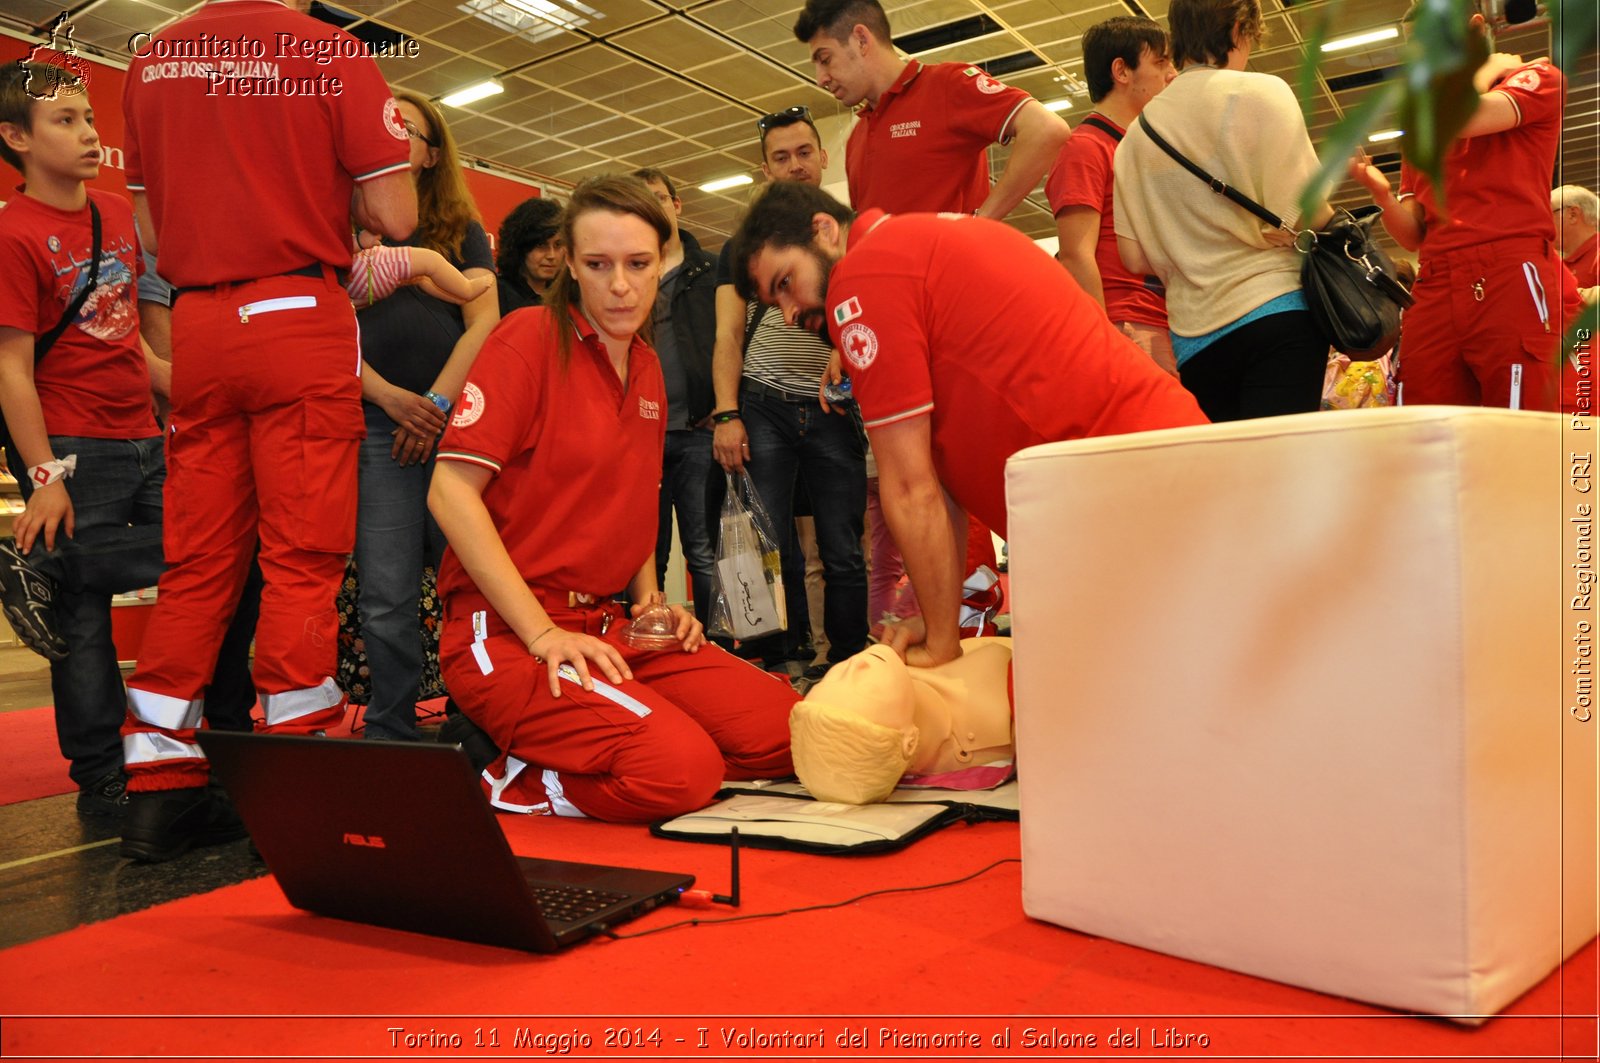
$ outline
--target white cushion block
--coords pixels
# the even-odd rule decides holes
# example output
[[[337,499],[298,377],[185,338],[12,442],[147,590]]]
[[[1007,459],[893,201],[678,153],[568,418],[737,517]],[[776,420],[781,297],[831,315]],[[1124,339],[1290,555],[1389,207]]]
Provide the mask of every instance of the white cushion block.
[[[1573,431],[1559,415],[1426,407],[1313,414],[1048,445],[1019,452],[1007,464],[1025,911],[1032,917],[1159,951],[1379,1005],[1476,1020],[1498,1011],[1596,934],[1596,729],[1569,706],[1575,623],[1596,620],[1571,599],[1575,496],[1567,486]]]

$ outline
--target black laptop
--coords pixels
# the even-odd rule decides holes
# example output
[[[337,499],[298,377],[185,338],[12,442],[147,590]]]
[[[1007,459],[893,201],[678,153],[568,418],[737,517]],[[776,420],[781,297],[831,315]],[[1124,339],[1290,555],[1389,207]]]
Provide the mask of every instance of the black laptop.
[[[267,865],[293,906],[326,916],[443,937],[538,952],[553,952],[674,900],[695,881],[690,875],[513,856],[468,759],[458,746],[201,731],[198,738]]]

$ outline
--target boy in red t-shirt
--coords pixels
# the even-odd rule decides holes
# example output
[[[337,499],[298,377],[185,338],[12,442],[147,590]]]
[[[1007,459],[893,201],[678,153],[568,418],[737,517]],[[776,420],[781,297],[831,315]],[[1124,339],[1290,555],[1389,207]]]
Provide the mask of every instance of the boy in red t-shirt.
[[[80,791],[76,808],[84,815],[118,815],[125,806],[121,728],[125,698],[111,636],[110,599],[114,593],[155,584],[162,569],[161,522],[164,469],[162,438],[151,407],[151,377],[137,327],[136,281],[143,268],[130,203],[84,186],[100,169],[99,141],[85,84],[59,67],[19,62],[0,69],[0,157],[23,173],[24,185],[0,210],[0,404],[11,439],[6,454],[28,505],[14,523],[15,538],[0,540],[0,594],[8,617],[25,643],[50,658],[58,740]],[[35,348],[66,317],[70,318],[42,356]],[[98,226],[98,267],[93,261]]]

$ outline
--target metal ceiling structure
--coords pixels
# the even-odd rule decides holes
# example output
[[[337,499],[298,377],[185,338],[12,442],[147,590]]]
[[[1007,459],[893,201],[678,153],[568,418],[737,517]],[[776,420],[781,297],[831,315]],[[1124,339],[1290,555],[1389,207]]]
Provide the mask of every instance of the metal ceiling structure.
[[[695,186],[719,178],[748,173],[760,181],[753,119],[796,103],[811,107],[835,155],[827,180],[843,183],[842,141],[852,116],[813,83],[808,51],[790,32],[801,0],[331,0],[357,35],[401,34],[417,41],[416,57],[379,60],[390,84],[436,98],[492,76],[505,91],[447,113],[463,152],[492,167],[530,177],[555,194],[596,172],[654,166],[670,173],[683,192],[685,224],[712,247],[734,228],[749,189],[704,194]],[[896,39],[966,19],[978,23],[983,35],[917,53],[921,60],[981,63],[1042,101],[1070,101],[1060,114],[1073,125],[1089,111],[1081,87],[1081,37],[1086,28],[1109,17],[1134,13],[1164,19],[1168,0],[885,0]],[[40,32],[67,7],[78,42],[109,58],[126,60],[128,40],[137,31],[154,31],[201,5],[193,0],[0,0],[0,26]],[[1396,25],[1409,0],[1264,0],[1267,35],[1250,68],[1295,82],[1314,25],[1326,18],[1329,37]],[[1396,41],[1325,55],[1308,113],[1314,143],[1381,78],[1395,75]],[[1600,186],[1600,108],[1594,52],[1570,66],[1561,180]],[[1013,213],[1010,221],[1032,237],[1055,235],[1041,188]],[[1502,36],[1500,48],[1529,56],[1550,54],[1550,29],[1542,21]],[[1350,206],[1366,200],[1347,183],[1336,198]],[[1371,147],[1397,169],[1393,144]],[[997,173],[1006,153],[994,150],[992,163]]]

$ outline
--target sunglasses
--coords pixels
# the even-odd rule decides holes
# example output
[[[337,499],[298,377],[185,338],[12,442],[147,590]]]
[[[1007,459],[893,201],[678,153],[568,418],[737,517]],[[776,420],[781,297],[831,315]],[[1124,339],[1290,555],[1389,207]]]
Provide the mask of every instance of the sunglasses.
[[[408,136],[422,141],[430,147],[437,149],[441,146],[437,139],[424,135],[418,126],[409,120],[403,120],[402,124]]]
[[[798,105],[777,112],[771,113],[757,119],[756,123],[759,134],[763,136],[772,128],[787,126],[799,121],[812,122],[812,116],[808,106]]]

